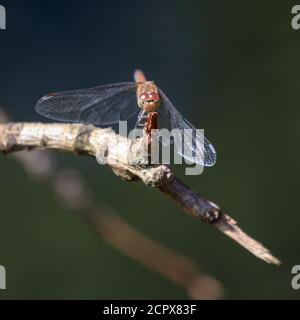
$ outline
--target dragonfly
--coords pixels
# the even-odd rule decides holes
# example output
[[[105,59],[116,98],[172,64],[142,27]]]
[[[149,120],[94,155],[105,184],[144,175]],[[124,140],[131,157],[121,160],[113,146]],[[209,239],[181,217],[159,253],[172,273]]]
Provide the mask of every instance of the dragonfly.
[[[171,131],[174,129],[185,134],[184,147],[180,144],[173,143],[177,153],[188,161],[196,163],[200,165],[209,167],[214,165],[216,161],[216,152],[214,147],[206,138],[195,135],[196,129],[191,123],[182,116],[162,90],[152,81],[147,81],[142,71],[136,70],[134,73],[134,82],[122,82],[99,86],[91,88],[52,93],[41,98],[37,103],[35,109],[38,113],[50,119],[67,122],[77,122],[99,126],[107,126],[115,124],[121,121],[125,121],[137,115],[137,126],[144,126],[144,131],[148,134],[154,129],[167,129]],[[195,158],[195,153],[201,154],[201,156]]]

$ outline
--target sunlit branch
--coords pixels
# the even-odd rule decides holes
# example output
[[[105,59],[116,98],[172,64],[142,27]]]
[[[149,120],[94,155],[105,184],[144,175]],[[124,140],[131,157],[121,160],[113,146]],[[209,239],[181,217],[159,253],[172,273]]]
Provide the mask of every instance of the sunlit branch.
[[[217,299],[221,297],[223,293],[223,285],[213,277],[199,270],[198,266],[190,259],[159,243],[130,226],[120,217],[105,205],[101,204],[101,207],[95,204],[95,198],[80,176],[79,172],[72,169],[61,168],[53,154],[43,151],[28,152],[27,151],[13,153],[14,158],[23,166],[29,177],[38,183],[48,183],[52,188],[57,197],[58,201],[68,210],[82,213],[84,218],[96,231],[99,237],[121,252],[139,263],[163,276],[184,289],[191,298],[196,299]],[[0,108],[0,122],[9,122],[6,114]]]
[[[186,185],[174,176],[169,167],[163,165],[143,167],[131,166],[128,162],[128,153],[130,142],[127,138],[118,135],[110,129],[100,129],[93,126],[89,126],[81,124],[64,124],[18,123],[0,124],[0,151],[7,154],[12,152],[21,150],[52,149],[94,156],[101,154],[105,155],[106,164],[111,168],[116,175],[125,180],[142,180],[146,185],[154,187],[165,195],[174,202],[187,213],[208,223],[214,226],[261,259],[269,263],[280,264],[279,260],[271,254],[269,250],[246,234],[237,226],[236,222],[227,215],[222,212],[218,206],[202,197],[193,191]]]

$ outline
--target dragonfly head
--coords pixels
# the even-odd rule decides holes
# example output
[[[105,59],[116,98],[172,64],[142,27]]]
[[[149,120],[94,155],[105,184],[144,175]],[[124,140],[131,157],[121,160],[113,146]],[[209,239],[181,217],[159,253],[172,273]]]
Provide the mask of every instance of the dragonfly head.
[[[155,111],[159,106],[160,104],[160,100],[159,96],[157,92],[147,92],[141,94],[138,99],[138,104],[144,111],[149,112]]]

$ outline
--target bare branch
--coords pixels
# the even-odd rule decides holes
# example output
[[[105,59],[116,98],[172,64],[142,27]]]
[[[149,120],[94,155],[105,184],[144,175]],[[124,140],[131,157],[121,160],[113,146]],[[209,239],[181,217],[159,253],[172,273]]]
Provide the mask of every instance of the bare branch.
[[[221,283],[213,277],[199,270],[198,266],[190,259],[161,244],[135,229],[129,225],[109,208],[103,204],[99,207],[94,196],[87,186],[78,172],[71,169],[61,168],[54,156],[51,152],[39,151],[30,152],[22,151],[13,154],[15,159],[23,166],[29,177],[37,182],[48,183],[53,189],[58,201],[66,208],[74,212],[81,213],[83,218],[93,227],[99,237],[124,254],[130,257],[137,262],[165,277],[175,284],[182,287],[192,299],[219,299],[223,294],[224,289]],[[9,122],[6,114],[0,109],[0,122]]]
[[[114,173],[124,180],[135,180],[139,179],[149,186],[155,187],[173,201],[187,213],[208,223],[214,226],[261,259],[269,263],[280,265],[280,261],[269,252],[264,246],[247,235],[238,227],[235,221],[221,211],[219,207],[210,201],[203,198],[175,177],[169,167],[163,165],[143,167],[131,166],[128,162],[128,152],[130,141],[126,138],[118,135],[110,129],[100,129],[93,126],[89,126],[81,124],[66,124],[18,123],[0,124],[0,151],[4,153],[9,153],[25,149],[29,150],[38,149],[52,149],[94,156],[101,154],[105,155],[106,164],[110,166]]]
[[[91,221],[93,226],[99,235],[112,245],[130,257],[167,278],[174,283],[184,288],[192,299],[219,299],[223,293],[223,287],[221,283],[214,278],[200,271],[197,265],[190,259],[177,253],[154,240],[146,236],[129,225],[114,214],[100,214],[96,211],[95,213],[90,215]]]
[[[82,215],[83,219],[89,223],[96,232],[99,237],[116,249],[149,269],[158,273],[162,276],[168,279],[173,283],[183,288],[192,299],[219,299],[223,294],[224,289],[221,283],[213,277],[201,271],[194,261],[157,242],[126,223],[123,219],[104,204],[99,205],[91,191],[87,186],[78,172],[74,170],[70,169],[61,168],[53,155],[48,152],[39,151],[31,152],[21,151],[13,155],[24,168],[29,176],[36,181],[40,182],[47,183],[52,187],[58,201],[67,209]]]

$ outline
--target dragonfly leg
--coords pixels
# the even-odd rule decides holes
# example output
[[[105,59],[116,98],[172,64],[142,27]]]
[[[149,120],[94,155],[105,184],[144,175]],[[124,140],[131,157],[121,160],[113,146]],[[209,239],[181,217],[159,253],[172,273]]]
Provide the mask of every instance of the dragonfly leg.
[[[138,116],[138,120],[143,120],[141,119],[147,118],[147,113],[143,110],[141,110]]]
[[[146,112],[143,110],[142,109],[137,118],[137,124],[136,126],[140,127],[144,127],[144,125],[148,117],[147,112]]]

